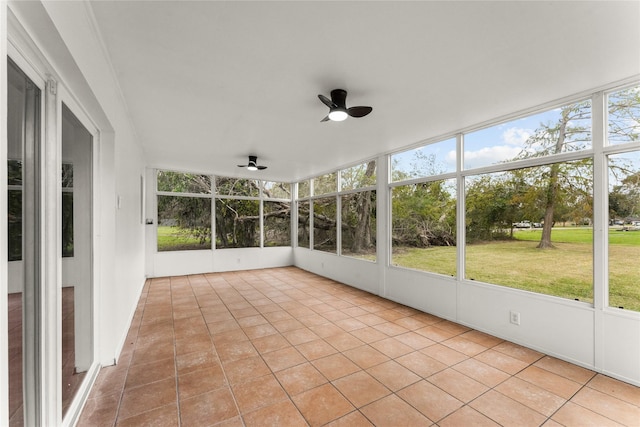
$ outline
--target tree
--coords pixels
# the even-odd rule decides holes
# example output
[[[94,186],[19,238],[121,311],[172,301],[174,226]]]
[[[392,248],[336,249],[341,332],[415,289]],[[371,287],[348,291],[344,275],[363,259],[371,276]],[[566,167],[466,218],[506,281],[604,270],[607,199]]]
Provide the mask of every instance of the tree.
[[[343,211],[346,204],[350,212],[354,212],[354,220],[355,224],[349,224],[352,231],[351,236],[352,237],[350,250],[354,253],[360,253],[372,247],[372,207],[375,207],[375,191],[370,190],[355,193],[350,197],[343,197]],[[366,186],[375,183],[376,162],[373,160],[367,163],[364,173],[359,176],[356,183],[357,186]]]
[[[564,152],[580,150],[585,148],[591,140],[591,101],[584,101],[562,107],[556,120],[541,125],[526,142],[522,152],[515,158],[520,159],[558,154]],[[570,167],[573,163],[551,163],[538,181],[539,188],[544,188],[544,195],[543,204],[544,208],[543,227],[541,239],[537,247],[542,249],[553,248],[551,240],[551,233],[554,222],[554,214],[559,200],[563,181],[571,187],[572,179],[579,177],[581,173],[588,172],[588,176],[592,176],[592,172]]]

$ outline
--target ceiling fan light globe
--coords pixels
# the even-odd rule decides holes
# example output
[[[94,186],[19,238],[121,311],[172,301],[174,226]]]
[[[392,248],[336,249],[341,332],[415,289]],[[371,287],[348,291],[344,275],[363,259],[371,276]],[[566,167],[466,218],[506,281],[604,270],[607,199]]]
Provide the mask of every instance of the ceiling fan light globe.
[[[247,168],[249,171],[254,171],[258,170],[257,166],[253,165],[248,165]]]
[[[328,116],[330,120],[335,121],[344,121],[348,116],[347,112],[345,110],[341,109],[333,109],[329,112]]]

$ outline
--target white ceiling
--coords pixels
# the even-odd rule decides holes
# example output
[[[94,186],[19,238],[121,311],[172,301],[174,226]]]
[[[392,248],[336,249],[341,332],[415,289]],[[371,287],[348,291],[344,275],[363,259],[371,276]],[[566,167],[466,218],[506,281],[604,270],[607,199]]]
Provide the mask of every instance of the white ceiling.
[[[640,74],[640,2],[508,1],[489,2],[305,1],[194,1],[94,1],[91,5],[134,125],[144,147],[149,166],[287,181],[308,177],[524,109]],[[347,106],[371,105],[374,112],[363,118],[321,123],[328,110],[316,97],[335,88],[348,90]],[[252,173],[235,166],[246,161],[252,153],[269,169]]]

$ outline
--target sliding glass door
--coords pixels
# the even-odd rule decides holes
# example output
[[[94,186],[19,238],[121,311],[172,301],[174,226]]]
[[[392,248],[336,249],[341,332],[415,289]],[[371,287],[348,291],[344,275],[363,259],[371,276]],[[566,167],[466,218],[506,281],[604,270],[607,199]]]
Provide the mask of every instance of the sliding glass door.
[[[39,324],[40,300],[40,214],[40,174],[39,164],[40,134],[41,90],[9,59],[8,64],[8,121],[7,125],[8,143],[8,258],[7,262],[9,315],[9,413],[11,426],[36,425],[40,423],[38,417],[39,399],[40,355],[38,342],[40,334]]]
[[[58,424],[73,425],[81,405],[76,397],[86,394],[87,371],[96,371],[94,360],[93,281],[93,154],[94,136],[68,106],[61,102],[54,81],[36,83],[12,60],[8,58],[7,176],[8,258],[5,262],[8,274],[8,349],[9,373],[9,426],[33,426]]]

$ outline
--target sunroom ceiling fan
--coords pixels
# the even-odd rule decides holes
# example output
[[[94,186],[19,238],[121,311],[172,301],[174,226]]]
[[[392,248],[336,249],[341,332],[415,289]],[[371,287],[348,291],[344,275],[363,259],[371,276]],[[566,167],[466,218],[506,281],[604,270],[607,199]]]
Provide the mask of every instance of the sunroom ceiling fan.
[[[238,165],[236,166],[245,168],[250,171],[263,170],[267,168],[267,166],[257,165],[257,156],[252,155],[248,155],[248,164],[244,165]]]
[[[346,100],[347,92],[342,89],[335,89],[331,91],[331,99],[329,99],[325,96],[321,94],[318,95],[319,99],[330,109],[329,114],[321,120],[321,122],[330,121],[343,121],[349,116],[354,118],[363,117],[371,113],[373,107],[367,106],[359,106],[347,108],[346,105]]]

